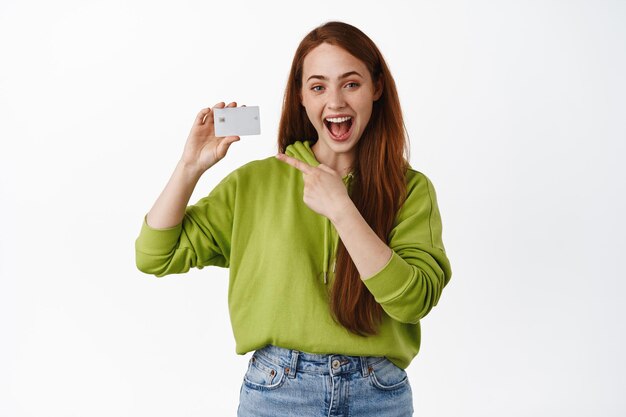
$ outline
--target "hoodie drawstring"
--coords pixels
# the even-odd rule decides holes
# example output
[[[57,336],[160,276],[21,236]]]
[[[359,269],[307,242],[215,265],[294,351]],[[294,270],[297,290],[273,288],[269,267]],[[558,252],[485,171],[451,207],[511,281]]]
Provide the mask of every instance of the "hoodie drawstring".
[[[328,280],[328,271],[330,259],[329,260],[330,256],[334,256],[333,261],[332,270],[333,276],[336,268],[336,248],[338,241],[338,236],[331,242],[329,242],[330,238],[330,233],[331,223],[328,218],[324,218],[324,242],[323,247],[324,253],[323,268],[324,284],[327,284]],[[349,173],[345,179],[344,184],[349,188],[350,181],[353,177],[353,173]],[[331,254],[329,257],[329,249]]]
[[[323,268],[323,272],[324,284],[327,284],[327,276],[328,254],[328,236],[329,232],[328,227],[328,219],[324,218],[324,242],[323,249],[324,253]]]

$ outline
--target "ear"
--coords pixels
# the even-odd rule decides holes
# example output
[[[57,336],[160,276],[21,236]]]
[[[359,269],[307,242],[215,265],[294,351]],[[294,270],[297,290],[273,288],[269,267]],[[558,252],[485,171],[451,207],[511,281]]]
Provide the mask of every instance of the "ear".
[[[374,101],[376,101],[381,97],[383,90],[384,84],[382,76],[379,76],[378,79],[375,84],[374,99]]]

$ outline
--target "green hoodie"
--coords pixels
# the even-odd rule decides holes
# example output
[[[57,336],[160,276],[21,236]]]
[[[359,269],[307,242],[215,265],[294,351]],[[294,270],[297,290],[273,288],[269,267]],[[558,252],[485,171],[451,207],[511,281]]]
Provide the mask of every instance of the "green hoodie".
[[[442,241],[442,224],[433,186],[425,175],[410,168],[407,172],[408,197],[396,217],[388,243],[393,252],[391,258],[381,270],[363,282],[383,309],[383,319],[377,335],[365,337],[353,334],[332,319],[327,292],[331,289],[338,234],[329,219],[313,211],[303,201],[303,176],[300,171],[273,157],[247,163],[229,174],[205,197],[187,208],[182,224],[166,229],[153,229],[144,221],[135,245],[138,270],[160,277],[210,265],[230,268],[229,275],[228,304],[237,353],[242,355],[270,344],[310,353],[367,356],[385,356],[399,367],[406,369],[420,348],[420,320],[437,304],[443,289],[451,278],[451,269]],[[284,153],[314,166],[318,165],[309,141],[289,145]],[[353,174],[348,174],[343,179],[349,191]]]

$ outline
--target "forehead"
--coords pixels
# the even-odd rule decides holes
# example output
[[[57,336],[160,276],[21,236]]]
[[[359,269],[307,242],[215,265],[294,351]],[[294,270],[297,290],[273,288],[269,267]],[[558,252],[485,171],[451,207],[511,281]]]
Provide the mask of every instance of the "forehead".
[[[310,75],[322,75],[334,80],[338,76],[347,72],[356,71],[365,77],[370,76],[365,63],[349,53],[344,49],[338,46],[322,43],[310,51],[306,56],[303,63],[303,80],[306,81]]]

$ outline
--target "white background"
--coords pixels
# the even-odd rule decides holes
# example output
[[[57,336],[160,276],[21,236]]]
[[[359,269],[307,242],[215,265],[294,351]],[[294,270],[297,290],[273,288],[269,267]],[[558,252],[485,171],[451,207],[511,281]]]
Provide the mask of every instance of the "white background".
[[[626,412],[624,272],[619,263],[626,253],[624,212],[626,127],[626,1],[375,1],[253,2],[25,1],[0,2],[0,415],[9,417],[42,416],[235,416],[242,378],[251,354],[237,356],[227,309],[227,270],[212,267],[158,279],[135,270],[134,245],[143,218],[171,175],[198,110],[224,100],[261,107],[262,135],[245,137],[198,184],[191,202],[207,194],[225,175],[248,161],[272,156],[276,151],[276,134],[284,88],[293,54],[302,37],[317,25],[336,18],[358,26],[379,45],[396,80],[412,145],[411,164],[431,178],[437,192],[444,225],[444,240],[454,274],[437,307],[422,322],[422,349],[408,369],[417,416],[623,416]]]

